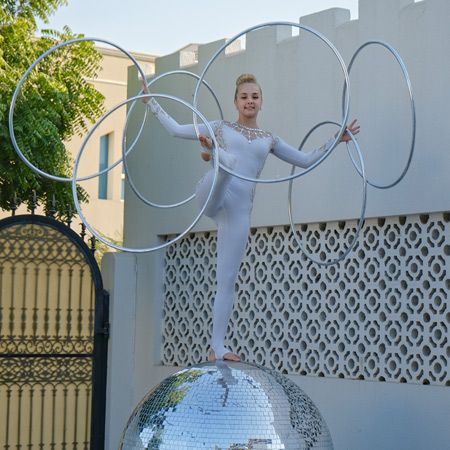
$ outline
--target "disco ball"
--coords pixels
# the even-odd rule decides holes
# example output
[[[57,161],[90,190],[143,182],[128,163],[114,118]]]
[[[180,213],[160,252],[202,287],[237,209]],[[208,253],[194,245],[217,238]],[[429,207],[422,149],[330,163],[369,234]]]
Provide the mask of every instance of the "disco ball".
[[[256,365],[218,361],[193,366],[175,373],[146,395],[131,415],[122,437],[119,449],[125,450],[150,449],[185,450],[189,449],[234,450],[269,450],[334,449],[327,425],[311,399],[292,381],[275,371]]]

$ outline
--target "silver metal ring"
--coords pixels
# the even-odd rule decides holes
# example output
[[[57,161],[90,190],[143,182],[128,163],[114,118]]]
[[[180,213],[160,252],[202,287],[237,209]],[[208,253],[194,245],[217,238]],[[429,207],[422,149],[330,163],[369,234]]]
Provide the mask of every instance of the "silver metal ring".
[[[416,116],[414,99],[411,81],[406,66],[396,49],[386,42],[376,40],[372,40],[365,43],[358,48],[353,55],[348,66],[348,73],[350,73],[352,66],[357,56],[362,49],[370,45],[378,45],[383,47],[389,51],[394,57],[400,66],[409,94],[412,126],[411,133],[411,140],[408,158],[403,170],[397,179],[387,184],[382,184],[374,182],[367,178],[367,183],[373,187],[379,189],[387,189],[395,186],[404,178],[409,168],[413,155],[415,146],[416,124]],[[359,175],[362,176],[360,168],[350,153],[349,153],[352,162]],[[343,109],[345,104],[344,101],[345,97],[346,86],[343,87]]]
[[[98,240],[111,247],[117,250],[138,253],[145,253],[160,250],[183,238],[197,223],[203,214],[210,200],[217,181],[219,166],[216,161],[218,161],[218,145],[211,127],[205,117],[189,103],[179,98],[165,94],[153,94],[138,95],[125,100],[115,106],[96,123],[85,138],[75,159],[74,164],[72,180],[72,191],[75,207],[80,218],[87,228]],[[137,100],[141,100],[149,97],[163,98],[175,101],[187,107],[194,113],[199,116],[201,121],[205,124],[212,137],[214,145],[213,152],[214,166],[214,175],[210,190],[206,200],[202,207],[193,221],[185,230],[172,239],[162,244],[144,248],[131,248],[115,244],[107,239],[96,231],[89,223],[86,219],[81,209],[78,198],[77,189],[77,173],[82,155],[90,138],[95,131],[107,117],[121,107]],[[110,171],[113,167],[109,166],[106,171]]]
[[[346,88],[345,93],[346,102],[342,120],[342,124],[336,137],[328,151],[317,161],[305,170],[305,171],[288,176],[275,179],[264,179],[247,177],[232,170],[221,164],[219,165],[223,170],[232,175],[243,180],[258,183],[274,183],[292,180],[304,175],[315,168],[325,160],[333,150],[339,142],[341,137],[345,131],[348,117],[350,100],[349,87],[349,78],[347,68],[341,55],[332,43],[321,33],[305,25],[297,23],[284,22],[270,22],[257,25],[249,28],[239,33],[229,40],[217,50],[207,63],[201,74],[196,86],[194,94],[193,104],[196,109],[197,106],[199,90],[207,71],[212,64],[223,51],[235,41],[242,36],[250,32],[263,28],[278,26],[286,26],[295,27],[308,32],[314,35],[326,44],[332,51],[338,60],[340,64],[345,80],[345,84]],[[199,134],[198,128],[196,127],[197,134]]]
[[[382,41],[368,41],[356,50],[347,68],[341,56],[335,47],[324,35],[305,25],[289,22],[268,22],[251,27],[239,33],[217,50],[207,63],[200,76],[184,70],[176,70],[159,75],[148,83],[148,87],[163,77],[175,74],[184,74],[197,78],[192,105],[181,99],[170,95],[153,93],[137,95],[120,103],[102,116],[87,134],[76,157],[71,178],[52,175],[36,167],[25,157],[16,140],[14,130],[14,114],[17,98],[27,77],[40,61],[52,52],[62,47],[78,42],[89,41],[105,43],[114,47],[126,55],[138,69],[142,80],[146,80],[145,73],[132,55],[121,47],[107,40],[98,38],[76,38],[55,45],[42,54],[31,64],[18,83],[12,98],[9,111],[9,131],[12,144],[18,155],[26,165],[40,175],[56,181],[71,182],[75,206],[81,219],[92,234],[100,241],[117,250],[141,253],[159,250],[184,237],[198,222],[210,201],[218,176],[219,166],[231,175],[250,182],[271,183],[289,181],[288,203],[290,223],[296,242],[308,259],[322,266],[328,266],[342,261],[355,246],[364,222],[367,197],[367,184],[379,189],[386,189],[394,186],[402,180],[410,166],[415,146],[416,122],[416,115],[411,83],[406,67],[397,51],[390,45]],[[236,40],[247,33],[263,28],[276,26],[286,26],[295,27],[310,33],[326,44],[333,52],[340,64],[345,80],[342,95],[342,122],[325,121],[318,124],[307,133],[299,147],[300,152],[313,131],[325,124],[334,124],[340,128],[331,146],[317,162],[301,172],[295,173],[294,165],[289,176],[272,179],[250,178],[235,172],[220,164],[218,156],[218,144],[210,124],[197,108],[199,89],[204,84],[213,96],[223,119],[223,113],[217,97],[212,89],[204,79],[208,69],[223,51]],[[107,173],[122,162],[130,186],[137,197],[147,205],[159,208],[170,208],[183,205],[194,198],[194,194],[180,202],[166,205],[151,202],[138,191],[129,174],[126,157],[132,151],[142,132],[147,116],[147,107],[139,130],[131,145],[127,149],[126,136],[130,114],[137,101],[150,97],[164,98],[178,102],[191,109],[196,132],[199,136],[197,117],[204,123],[214,144],[213,152],[214,176],[207,199],[192,223],[182,232],[172,239],[162,244],[150,247],[133,249],[115,244],[102,236],[88,223],[81,210],[77,195],[77,182],[91,179]],[[385,48],[394,56],[400,67],[409,92],[412,120],[411,144],[408,159],[400,176],[393,182],[383,185],[368,180],[366,176],[363,157],[358,144],[351,132],[347,130],[358,155],[359,167],[347,145],[347,150],[352,162],[363,182],[363,192],[360,219],[354,236],[347,249],[334,260],[324,261],[312,257],[304,250],[295,230],[292,214],[292,184],[293,180],[311,171],[325,160],[336,147],[345,131],[349,112],[350,96],[349,72],[360,50],[370,45],[379,45]],[[119,108],[131,103],[127,116],[122,139],[122,158],[98,172],[84,177],[76,178],[81,157],[92,134],[105,119]]]
[[[81,38],[76,38],[62,42],[52,47],[40,55],[27,69],[19,81],[13,94],[9,110],[9,133],[12,144],[19,157],[28,167],[40,175],[55,181],[67,182],[71,182],[72,178],[56,176],[48,173],[38,168],[29,161],[21,150],[16,139],[14,129],[14,114],[17,98],[27,77],[40,61],[51,53],[61,48],[74,43],[88,41],[104,43],[116,48],[127,56],[137,68],[141,76],[145,79],[145,73],[131,53],[114,43],[104,39],[88,37]],[[110,166],[92,175],[81,177],[75,181],[82,181],[94,178],[103,174],[120,163],[121,159]]]
[[[361,167],[361,175],[363,182],[363,188],[361,210],[357,228],[353,238],[346,250],[337,258],[329,261],[324,261],[313,257],[308,253],[305,250],[299,238],[295,229],[292,212],[292,188],[293,180],[289,180],[288,203],[288,210],[291,229],[295,240],[304,255],[310,260],[322,266],[328,266],[339,263],[341,261],[349,254],[356,244],[365,219],[365,214],[367,199],[367,185],[365,173],[364,162],[362,154],[358,144],[355,138],[351,132],[347,130],[347,132],[351,138],[357,152]],[[307,134],[299,146],[300,151],[309,137],[317,128],[327,124],[332,124],[340,127],[341,124],[331,121],[324,121],[314,126]],[[292,165],[291,173],[295,172],[296,167]]]
[[[146,198],[137,188],[133,181],[129,171],[126,157],[133,149],[142,131],[143,127],[139,130],[137,135],[132,144],[128,149],[126,146],[126,140],[129,118],[134,108],[136,101],[131,104],[131,105],[128,111],[125,125],[123,133],[122,146],[122,160],[124,168],[125,179],[136,196],[146,205],[158,208],[172,208],[182,206],[195,198],[195,192],[185,199],[175,203],[169,204],[163,204],[154,202]],[[166,72],[154,78],[148,83],[146,83],[148,88],[152,86],[157,81],[167,76],[176,75],[187,75],[197,79],[199,79],[199,75],[185,70],[174,70],[172,71]],[[219,110],[220,117],[223,121],[223,112],[218,99],[212,88],[207,82],[202,80],[206,87],[213,97]],[[193,116],[196,121],[197,114],[193,111]],[[142,94],[144,90],[141,90],[138,95]]]

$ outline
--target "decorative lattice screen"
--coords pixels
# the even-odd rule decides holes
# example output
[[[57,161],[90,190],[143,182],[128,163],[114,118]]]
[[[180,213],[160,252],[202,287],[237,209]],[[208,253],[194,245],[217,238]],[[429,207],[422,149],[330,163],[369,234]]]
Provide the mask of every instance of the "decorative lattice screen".
[[[238,279],[235,305],[228,333],[231,348],[243,356],[246,361],[260,363],[289,374],[445,385],[450,385],[450,348],[449,341],[450,315],[449,297],[450,287],[450,212],[374,219],[367,220],[355,251],[340,265],[323,268],[309,261],[299,252],[288,227],[268,227],[253,229]],[[215,267],[216,233],[194,233],[169,248],[166,255],[165,280],[164,336],[162,358],[165,364],[184,365],[205,361],[211,330],[211,307],[215,290]],[[299,225],[299,230],[306,244],[306,250],[314,254],[338,252],[346,246],[356,222],[331,222],[324,224]]]

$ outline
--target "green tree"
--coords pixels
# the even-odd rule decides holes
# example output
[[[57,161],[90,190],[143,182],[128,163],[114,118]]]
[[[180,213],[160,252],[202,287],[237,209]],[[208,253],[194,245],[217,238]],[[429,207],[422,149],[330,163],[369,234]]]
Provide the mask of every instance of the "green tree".
[[[103,97],[87,79],[95,78],[100,66],[101,56],[92,42],[83,42],[66,46],[52,53],[42,60],[30,74],[17,100],[14,117],[14,129],[19,146],[34,165],[47,172],[58,176],[71,177],[71,157],[63,144],[75,134],[85,132],[87,127],[99,117],[103,109]],[[37,199],[41,204],[48,204],[55,198],[57,212],[62,215],[68,207],[74,208],[70,183],[56,182],[38,175],[24,164],[16,154],[10,141],[8,127],[9,106],[16,86],[25,71],[38,56],[58,42],[76,37],[68,27],[61,32],[41,29],[41,36],[37,37],[36,17],[46,22],[59,6],[66,4],[68,0],[0,0],[1,9],[0,14],[0,208],[10,210],[14,199],[27,200],[31,191],[35,191]],[[79,187],[79,199],[87,202],[87,194]]]

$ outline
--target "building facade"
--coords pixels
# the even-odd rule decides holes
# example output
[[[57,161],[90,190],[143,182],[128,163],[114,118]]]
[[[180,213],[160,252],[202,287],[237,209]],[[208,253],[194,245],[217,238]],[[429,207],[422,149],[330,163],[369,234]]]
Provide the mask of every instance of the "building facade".
[[[335,8],[301,18],[300,23],[321,31],[337,48],[347,64],[358,47],[371,40],[387,41],[399,52],[411,76],[417,123],[414,155],[406,177],[391,190],[368,189],[366,220],[355,250],[341,264],[324,268],[308,261],[293,240],[287,209],[287,184],[257,186],[248,247],[239,275],[237,297],[228,336],[231,346],[249,362],[256,362],[286,373],[311,396],[328,423],[336,449],[357,450],[448,449],[450,412],[449,323],[450,228],[448,126],[450,95],[446,86],[450,71],[447,55],[450,48],[450,4],[442,0],[359,0],[359,18],[351,21],[349,11]],[[104,259],[105,281],[111,292],[112,314],[108,424],[112,449],[130,413],[146,392],[178,367],[205,360],[209,342],[214,285],[215,225],[205,217],[183,240],[164,250],[145,255],[111,254]],[[259,124],[296,146],[315,124],[327,120],[341,123],[343,75],[338,60],[320,40],[302,30],[296,37],[285,27],[260,29],[247,35],[245,50],[220,56],[205,76],[217,94],[226,119],[234,120],[233,94],[235,77],[244,72],[255,73],[263,87],[264,102]],[[394,55],[380,44],[373,44],[361,52],[350,73],[350,117],[357,117],[363,129],[358,137],[364,156],[369,179],[386,184],[396,179],[407,163],[412,137],[413,117],[408,89]],[[361,209],[362,183],[344,147],[340,145],[320,167],[293,184],[294,223],[306,252],[332,259],[345,250],[355,231]],[[182,199],[191,194],[197,181],[208,168],[199,158],[200,145],[171,138],[155,120],[144,132],[145,146],[138,147],[130,168],[144,194],[164,203]],[[125,194],[125,245],[134,248],[152,246],[179,234],[193,219],[198,208],[193,202],[175,211],[164,212],[145,207],[127,190]],[[191,100],[195,81],[166,77],[155,90]],[[225,41],[198,46],[196,63],[188,69],[200,74],[210,57]],[[182,51],[156,59],[156,75],[179,68],[184,60]],[[181,123],[192,122],[192,111],[173,102],[160,100],[163,107]],[[288,175],[291,167],[271,157],[260,177],[267,178]],[[207,92],[201,95],[198,108],[210,120],[219,118],[217,107]],[[337,130],[331,125],[316,131],[305,148],[318,146]],[[138,74],[130,78],[129,96],[138,89]]]

